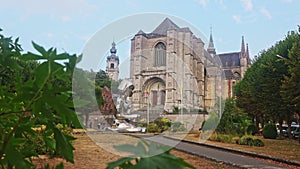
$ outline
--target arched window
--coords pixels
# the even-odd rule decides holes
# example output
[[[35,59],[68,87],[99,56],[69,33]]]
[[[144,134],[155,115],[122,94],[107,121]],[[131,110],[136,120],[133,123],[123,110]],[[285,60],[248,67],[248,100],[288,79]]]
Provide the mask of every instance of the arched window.
[[[166,46],[161,42],[159,42],[155,47],[154,65],[155,66],[165,66],[166,64]]]
[[[114,65],[115,64],[111,63],[110,68],[113,69],[114,69]]]

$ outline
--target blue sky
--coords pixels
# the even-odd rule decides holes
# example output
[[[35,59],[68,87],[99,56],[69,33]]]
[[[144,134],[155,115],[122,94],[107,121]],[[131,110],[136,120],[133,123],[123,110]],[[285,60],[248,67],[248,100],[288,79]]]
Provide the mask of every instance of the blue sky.
[[[19,37],[24,50],[27,51],[34,51],[31,44],[31,40],[47,48],[51,47],[55,47],[61,52],[65,51],[72,54],[77,54],[82,53],[89,39],[111,24],[132,15],[147,13],[161,13],[179,18],[191,24],[205,36],[209,38],[210,26],[213,30],[213,36],[217,53],[236,51],[240,51],[241,37],[245,36],[246,43],[249,43],[249,47],[251,56],[257,55],[262,50],[268,48],[277,41],[283,39],[288,31],[295,30],[300,23],[300,0],[237,0],[233,1],[217,0],[187,0],[185,1],[173,0],[107,0],[12,0],[8,1],[0,0],[0,27],[5,35]],[[122,38],[116,35],[118,31],[122,31],[123,26],[113,29],[108,35],[111,40],[107,40],[107,43],[103,43],[99,44],[99,48],[105,48],[106,53],[101,52],[97,54],[99,57],[89,58],[89,62],[98,63],[89,65],[88,63],[81,65],[86,69],[98,69],[101,61],[108,51],[113,40],[117,41],[118,55],[124,60],[129,57],[129,47],[128,42],[132,34],[128,34]],[[152,26],[148,26],[146,31],[151,31],[162,21],[159,17],[156,21],[151,22]],[[137,28],[132,30],[133,35],[135,32]],[[186,26],[177,23],[180,26]]]

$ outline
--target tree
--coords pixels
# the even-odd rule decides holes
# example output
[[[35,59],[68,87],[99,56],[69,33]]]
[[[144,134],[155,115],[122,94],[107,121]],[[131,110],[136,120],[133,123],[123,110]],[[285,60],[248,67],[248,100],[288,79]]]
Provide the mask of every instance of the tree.
[[[290,111],[290,113],[298,113],[298,114],[300,118],[300,87],[299,89],[300,83],[300,42],[294,45],[289,55],[288,59],[284,60],[286,65],[288,65],[288,69],[289,75],[285,76],[281,86],[281,94],[287,106]]]
[[[26,141],[30,138],[37,138],[36,128],[44,131],[43,139],[47,149],[58,154],[69,162],[73,162],[73,151],[74,149],[70,141],[74,139],[66,135],[56,126],[57,122],[67,125],[77,120],[73,105],[71,82],[73,71],[79,57],[65,53],[57,54],[56,49],[51,48],[47,50],[33,42],[33,46],[39,54],[29,52],[25,54],[21,54],[21,47],[18,43],[18,39],[14,40],[10,38],[0,35],[0,68],[1,74],[6,76],[1,76],[1,83],[3,84],[0,89],[0,165],[4,168],[32,168],[32,163],[31,158],[38,155],[35,149],[35,144],[26,145]],[[32,66],[32,69],[27,72],[22,69]],[[65,60],[65,63],[59,63],[58,60]],[[44,61],[38,65],[38,61]]]
[[[254,121],[264,123],[264,121],[280,122],[280,127],[284,120],[290,125],[292,121],[294,112],[291,112],[291,109],[289,107],[290,102],[287,101],[288,96],[283,94],[281,91],[283,89],[282,85],[284,80],[288,78],[284,77],[291,77],[287,64],[284,63],[283,60],[278,59],[277,55],[288,56],[294,44],[300,42],[300,37],[299,33],[293,31],[288,33],[284,40],[278,42],[273,46],[267,50],[261,52],[252,65],[246,72],[243,80],[238,83],[236,87],[237,105],[251,115]],[[296,96],[289,95],[294,98]]]
[[[235,99],[231,99],[233,98],[229,99],[226,99],[224,111],[221,118],[219,123],[216,129],[217,132],[225,134],[238,134],[242,135],[247,134],[247,128],[251,123],[248,116],[237,107]]]

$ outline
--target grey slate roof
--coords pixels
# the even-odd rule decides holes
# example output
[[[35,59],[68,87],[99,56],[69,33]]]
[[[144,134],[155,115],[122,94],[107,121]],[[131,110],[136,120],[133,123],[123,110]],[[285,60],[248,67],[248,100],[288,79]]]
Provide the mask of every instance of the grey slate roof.
[[[219,59],[220,58],[223,68],[227,68],[240,67],[240,52],[232,52],[234,53],[230,53],[218,54]]]
[[[157,26],[154,31],[150,33],[146,33],[141,30],[139,31],[138,32],[136,35],[141,35],[147,38],[153,38],[162,37],[167,35],[167,31],[170,30],[175,30],[183,32],[191,32],[191,30],[187,27],[185,27],[181,28],[168,18],[165,18],[162,23]],[[199,38],[198,38],[201,43],[203,41]]]
[[[225,75],[225,78],[228,79],[234,79],[235,77],[231,70],[226,69],[228,70],[223,70]]]
[[[151,33],[156,34],[163,35],[167,35],[167,31],[173,29],[175,29],[176,30],[181,28],[174,23],[168,18],[167,18]]]

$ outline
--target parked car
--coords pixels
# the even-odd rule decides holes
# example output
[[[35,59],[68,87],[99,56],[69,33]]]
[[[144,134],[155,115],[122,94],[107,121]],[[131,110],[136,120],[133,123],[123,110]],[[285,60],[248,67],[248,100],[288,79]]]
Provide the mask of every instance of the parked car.
[[[282,127],[282,132],[284,137],[287,137],[288,135],[288,125],[283,124]],[[279,124],[276,124],[277,132],[279,136],[280,134]]]
[[[299,126],[297,127],[293,130],[292,131],[291,133],[293,138],[298,138],[299,136],[300,127]]]

